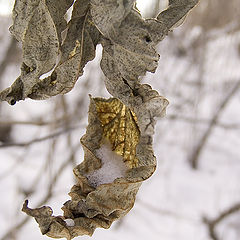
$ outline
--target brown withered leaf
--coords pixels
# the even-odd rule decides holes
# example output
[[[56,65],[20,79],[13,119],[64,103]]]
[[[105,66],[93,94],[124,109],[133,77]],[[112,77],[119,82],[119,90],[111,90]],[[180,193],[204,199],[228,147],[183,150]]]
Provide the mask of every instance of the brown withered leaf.
[[[121,16],[123,17],[121,24],[115,25],[114,28],[113,34],[107,34],[105,39],[102,41],[103,49],[103,54],[104,54],[101,66],[104,73],[108,79],[115,74],[121,75],[120,81],[124,81],[134,92],[135,87],[139,81],[139,76],[145,75],[147,71],[154,72],[158,64],[159,55],[156,53],[155,48],[158,42],[162,40],[165,37],[175,24],[177,24],[198,1],[196,0],[172,0],[170,3],[169,8],[158,15],[157,19],[150,19],[144,20],[141,16],[139,12],[132,7],[131,11],[125,6],[125,10],[128,14]],[[97,15],[105,11],[105,15],[108,15],[109,9],[103,9],[99,10],[96,8],[91,9],[93,15]],[[119,13],[116,7],[112,11],[118,16]],[[101,29],[101,24],[99,25],[98,21],[95,21],[96,26]],[[119,96],[113,94],[114,98]],[[110,23],[108,26],[113,27]],[[111,62],[114,66],[109,64]],[[106,59],[110,57],[111,59]]]
[[[51,76],[44,79],[35,84],[32,94],[28,96],[33,99],[40,99],[45,98],[59,94],[64,94],[70,91],[74,86],[79,77],[83,74],[83,69],[87,62],[92,60],[95,56],[95,50],[96,46],[99,41],[100,37],[100,33],[99,32],[93,23],[89,11],[89,0],[77,0],[74,4],[72,15],[72,18],[69,23],[67,34],[66,38],[62,46],[62,55],[60,60],[58,64],[55,68]]]
[[[25,30],[23,42],[23,50],[24,60],[20,77],[11,86],[0,93],[0,100],[7,101],[12,104],[27,97],[34,99],[44,99],[59,94],[64,94],[72,89],[79,76],[83,75],[83,69],[86,63],[95,57],[95,48],[99,40],[100,34],[91,19],[89,12],[89,0],[82,1],[80,0],[75,1],[71,20],[69,23],[66,39],[61,47],[62,54],[59,62],[50,76],[43,79],[39,78],[42,74],[51,70],[55,65],[59,51],[58,37],[60,30],[64,26],[64,22],[53,19],[44,1],[42,0],[35,9],[35,13],[29,21],[28,25]],[[57,21],[57,26],[54,24],[54,20]],[[69,6],[70,2],[64,2]],[[55,11],[54,7],[51,12]],[[48,1],[50,7],[52,5]]]
[[[133,206],[139,188],[142,182],[150,177],[156,169],[156,160],[152,147],[154,129],[156,118],[164,116],[168,101],[148,85],[139,83],[139,76],[145,75],[146,71],[155,72],[159,56],[154,49],[158,41],[162,40],[171,28],[188,12],[192,5],[197,3],[193,0],[170,0],[169,9],[160,14],[156,19],[144,20],[133,7],[133,1],[115,0],[104,1],[92,0],[76,0],[74,6],[73,15],[68,27],[67,35],[62,48],[62,56],[51,76],[40,81],[34,80],[35,68],[24,63],[22,67],[22,75],[17,79],[8,95],[4,95],[8,100],[15,96],[20,100],[24,94],[25,83],[20,77],[27,77],[35,84],[30,93],[27,97],[38,99],[69,91],[73,86],[78,76],[82,74],[85,63],[93,58],[95,47],[101,37],[103,48],[101,67],[106,76],[105,83],[108,90],[114,97],[109,99],[90,98],[89,115],[89,123],[85,134],[81,139],[84,151],[84,161],[73,169],[78,182],[73,186],[69,194],[72,199],[64,203],[62,208],[64,212],[63,216],[53,217],[51,208],[45,207],[34,209],[28,208],[26,201],[22,210],[36,219],[43,234],[56,238],[64,237],[68,239],[87,234],[91,236],[97,227],[109,228],[113,222],[127,214]],[[113,174],[110,181],[108,177],[109,173]],[[167,19],[174,19],[169,25]],[[185,4],[185,9],[181,8],[181,4]],[[3,99],[4,94],[0,93],[0,98]],[[120,167],[122,171],[114,171]],[[103,35],[99,33],[98,28]]]
[[[74,173],[77,179],[77,183],[73,186],[70,193],[71,199],[64,203],[63,209],[64,213],[62,217],[60,216],[54,217],[50,208],[48,207],[33,209],[28,208],[26,201],[23,207],[23,211],[35,218],[38,223],[42,233],[54,238],[64,237],[68,239],[83,235],[92,235],[96,227],[109,228],[112,222],[124,216],[130,211],[134,204],[137,193],[142,181],[150,177],[153,173],[156,167],[156,161],[152,149],[152,137],[155,118],[164,114],[167,103],[166,99],[160,96],[147,85],[142,85],[138,90],[140,98],[136,97],[131,100],[132,104],[136,106],[135,110],[130,109],[118,100],[114,98],[107,99],[95,98],[90,98],[89,115],[89,122],[86,133],[81,139],[84,150],[84,161],[74,168]],[[87,178],[105,167],[106,161],[115,161],[107,156],[108,152],[99,155],[99,151],[106,143],[106,141],[109,141],[114,153],[123,156],[119,161],[123,161],[131,155],[130,159],[127,163],[125,176],[118,176],[111,182],[102,182],[101,176],[95,176],[99,181],[94,187]],[[121,141],[127,142],[122,149],[117,146],[122,146]],[[113,166],[112,170],[108,168],[104,171],[115,171]],[[126,156],[123,151],[127,152]],[[71,224],[68,224],[70,219]]]
[[[122,156],[124,161],[132,168],[137,166],[138,160],[136,157],[136,146],[139,141],[139,137],[140,133],[138,128],[137,123],[136,115],[120,101],[116,98],[112,98],[107,100],[95,98],[94,100],[95,102],[97,114],[103,128],[103,136],[110,142],[112,147],[112,151],[114,151],[118,154]]]

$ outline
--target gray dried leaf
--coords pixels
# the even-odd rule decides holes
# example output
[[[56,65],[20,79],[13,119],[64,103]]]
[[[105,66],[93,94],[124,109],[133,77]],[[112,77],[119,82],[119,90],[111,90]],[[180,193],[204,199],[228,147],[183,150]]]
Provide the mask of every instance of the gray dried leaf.
[[[23,63],[29,68],[29,72],[34,72],[35,77],[39,77],[43,74],[49,71],[53,68],[56,63],[56,59],[58,54],[59,45],[56,28],[52,20],[51,16],[45,3],[43,0],[40,0],[38,7],[36,7],[25,31],[23,39]],[[28,95],[33,83],[28,81],[23,78],[24,87],[26,92],[24,98]]]
[[[157,67],[159,56],[155,50],[155,43],[151,40],[151,36],[148,31],[143,21],[135,11],[132,11],[127,17],[124,22],[125,27],[119,28],[119,33],[118,40],[113,42],[113,41],[105,39],[102,40],[103,50],[103,54],[101,63],[101,67],[104,73],[109,80],[115,79],[117,74],[119,81],[124,81],[128,84],[130,88],[134,89],[139,80],[139,76],[142,76],[146,74],[146,71],[154,72]],[[132,20],[137,19],[136,22]],[[106,85],[108,85],[107,80],[106,81]],[[116,97],[118,95],[112,95]]]
[[[74,3],[74,7],[71,20],[69,24],[66,38],[61,48],[62,52],[61,59],[50,76],[40,80],[40,76],[44,73],[50,71],[55,65],[59,51],[58,36],[59,32],[57,30],[44,2],[45,1],[40,1],[38,6],[35,9],[35,13],[29,21],[28,27],[25,31],[25,37],[23,40],[23,48],[24,62],[23,62],[21,75],[13,85],[0,93],[0,100],[4,100],[12,104],[27,97],[34,99],[45,99],[51,96],[68,92],[72,89],[79,76],[83,75],[83,69],[86,63],[95,57],[95,48],[99,40],[100,34],[91,19],[89,12],[89,1],[85,0],[85,1],[78,0]]]
[[[15,0],[15,2],[12,14],[13,20],[13,24],[10,28],[10,31],[15,37],[18,41],[23,41],[24,35],[27,28],[30,20],[32,17],[34,13],[36,8],[38,7],[40,0],[34,0],[36,1],[28,0]]]
[[[45,0],[47,6],[51,15],[51,16],[56,28],[59,41],[61,44],[62,40],[61,33],[65,30],[67,26],[67,22],[64,17],[67,11],[71,6],[73,4],[74,0],[58,0],[58,1],[57,5],[55,0]]]
[[[189,11],[200,1],[198,0],[169,0],[169,6],[166,10],[162,12],[157,16],[157,20],[162,24],[166,26],[169,30],[175,27],[180,25],[183,22],[184,18]]]
[[[197,2],[196,0],[174,0],[170,2],[169,8],[158,15],[157,19],[150,19],[144,20],[139,13],[134,9],[131,10],[122,21],[118,28],[114,27],[114,35],[109,36],[109,39],[102,39],[103,50],[103,54],[101,62],[101,67],[107,79],[105,79],[105,84],[108,90],[113,96],[118,98],[126,104],[129,105],[129,100],[132,95],[136,95],[137,88],[139,84],[139,76],[145,75],[146,71],[154,72],[157,66],[159,55],[156,53],[155,48],[158,42],[162,40],[168,33],[174,25],[178,23]]]
[[[135,0],[91,0],[91,14],[93,18],[93,20],[100,32],[107,38],[112,39],[110,38],[115,38],[118,33],[118,29],[122,22],[125,18],[130,12],[135,2]]]
[[[122,23],[119,29],[116,39],[111,40],[110,47],[112,47],[113,57],[116,61],[119,70],[124,78],[128,80],[137,80],[139,76],[145,75],[146,71],[154,72],[157,67],[158,63],[159,56],[156,52],[155,47],[156,44],[152,41],[151,36],[144,21],[138,12],[133,10],[127,16]]]
[[[91,17],[89,13],[89,0],[77,0],[74,4],[72,15],[72,19],[70,20],[66,37],[61,49],[62,51],[62,55],[60,60],[58,64],[55,68],[51,76],[44,79],[35,84],[32,93],[29,97],[35,99],[40,99],[45,98],[59,94],[63,94],[68,92],[73,88],[75,83],[79,77],[83,74],[83,69],[87,62],[92,60],[95,56],[95,50],[96,46],[99,41],[100,37],[100,33],[92,22]]]

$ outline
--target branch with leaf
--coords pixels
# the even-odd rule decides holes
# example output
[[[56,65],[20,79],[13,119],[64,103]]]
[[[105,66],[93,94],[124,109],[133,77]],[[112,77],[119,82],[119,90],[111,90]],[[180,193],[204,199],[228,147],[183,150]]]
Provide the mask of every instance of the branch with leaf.
[[[142,19],[140,12],[136,9],[134,0],[61,0],[57,2],[50,0],[16,0],[13,12],[13,25],[10,30],[17,40],[22,43],[23,53],[23,61],[21,69],[21,74],[11,86],[0,93],[0,100],[5,101],[12,105],[19,101],[27,98],[38,99],[44,99],[69,92],[83,72],[84,66],[95,57],[96,44],[102,44],[103,50],[101,68],[105,76],[105,84],[108,91],[114,97],[109,99],[95,98],[90,97],[89,122],[86,133],[81,139],[85,154],[84,161],[73,169],[77,181],[69,193],[71,200],[67,201],[62,208],[64,212],[63,216],[52,216],[52,209],[48,207],[42,207],[34,209],[29,208],[27,200],[23,206],[23,211],[35,218],[38,223],[42,233],[54,238],[64,238],[71,239],[80,235],[92,235],[97,227],[109,228],[113,221],[125,215],[133,207],[136,195],[142,182],[152,175],[156,167],[156,160],[152,148],[152,140],[156,118],[164,116],[168,101],[148,85],[140,83],[139,77],[145,75],[147,71],[154,72],[158,66],[159,55],[155,49],[157,44],[176,26],[182,23],[187,13],[197,4],[198,0],[169,0],[169,8],[162,12],[154,19]],[[123,172],[110,182],[99,181],[96,173],[106,165],[109,158],[103,148],[110,145],[113,158],[119,157],[124,164]],[[71,20],[67,23],[64,17],[67,11],[73,5]],[[93,185],[89,179],[96,178]],[[44,78],[44,74],[50,75]]]

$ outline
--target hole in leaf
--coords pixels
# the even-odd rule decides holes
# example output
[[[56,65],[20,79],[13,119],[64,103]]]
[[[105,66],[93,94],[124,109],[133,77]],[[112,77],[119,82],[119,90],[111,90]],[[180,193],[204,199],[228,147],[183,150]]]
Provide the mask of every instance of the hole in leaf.
[[[10,102],[10,105],[15,105],[16,104],[16,100],[12,99]]]
[[[51,77],[51,82],[55,81],[57,78],[57,73],[55,71],[51,74],[50,79]]]
[[[144,40],[148,43],[152,41],[150,37],[151,36],[146,35],[144,38]]]

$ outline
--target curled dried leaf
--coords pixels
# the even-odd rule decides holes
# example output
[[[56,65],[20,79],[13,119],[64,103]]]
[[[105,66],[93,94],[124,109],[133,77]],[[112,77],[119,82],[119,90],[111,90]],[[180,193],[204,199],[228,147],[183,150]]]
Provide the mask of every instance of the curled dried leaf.
[[[61,37],[62,32],[66,29],[67,25],[67,22],[64,17],[67,11],[72,5],[74,1],[75,0],[58,0],[58,1],[57,5],[55,0],[45,0],[46,4],[47,5],[53,21],[55,25],[58,37],[60,44],[62,41],[62,35]]]
[[[74,169],[74,173],[77,179],[77,183],[72,188],[70,193],[71,199],[64,204],[63,209],[64,213],[63,217],[53,217],[51,209],[48,207],[33,209],[28,208],[26,202],[23,209],[27,214],[34,217],[38,223],[42,233],[55,238],[63,237],[70,239],[77,236],[86,234],[91,236],[97,227],[108,228],[111,226],[112,222],[124,216],[134,205],[135,198],[142,181],[150,177],[153,173],[156,167],[156,163],[151,146],[154,123],[154,118],[164,112],[167,104],[166,100],[158,95],[156,91],[152,91],[148,85],[138,90],[142,96],[142,104],[136,106],[137,113],[130,109],[117,99],[113,98],[108,99],[94,98],[90,98],[89,117],[89,123],[86,134],[82,137],[81,142],[85,151],[84,161]],[[108,172],[114,173],[119,166],[113,158],[126,164],[124,175],[117,175],[109,182],[107,178],[109,177]],[[112,153],[109,159],[109,152],[105,150],[106,141],[110,143]],[[105,176],[98,173],[100,168],[105,172]],[[95,185],[92,184],[92,178],[95,178]],[[110,170],[108,164],[115,161],[111,166]],[[137,104],[138,100],[133,100],[133,104]],[[69,219],[71,219],[71,225],[67,224]]]
[[[21,75],[11,86],[0,93],[0,100],[9,102],[10,104],[28,97],[34,99],[44,99],[59,94],[64,94],[72,89],[79,76],[83,75],[83,69],[86,63],[95,57],[95,50],[96,46],[99,41],[100,33],[92,22],[89,10],[89,0],[82,1],[80,0],[75,1],[71,21],[69,22],[67,35],[61,49],[61,58],[58,64],[55,66],[60,51],[59,38],[60,33],[65,25],[65,20],[61,21],[61,17],[65,9],[71,5],[71,1],[61,1],[54,4],[49,0],[47,6],[44,0],[40,0],[37,5],[34,5],[34,12],[28,20],[28,24],[24,29],[20,28],[19,32],[16,32],[20,37],[21,33],[24,37],[19,40],[23,41],[23,61]],[[15,11],[30,11],[28,5],[19,3],[15,5]],[[21,23],[23,17],[19,16],[15,21],[12,29],[19,29],[17,24]],[[41,75],[51,70],[53,71],[49,77],[42,79]],[[64,8],[60,7],[59,13],[53,14],[58,4],[64,4]]]
[[[136,115],[116,98],[106,100],[100,99],[94,99],[96,107],[97,114],[103,128],[103,136],[110,142],[112,147],[112,151],[114,151],[119,155],[123,156],[123,161],[128,163],[131,168],[138,166],[138,160],[136,157],[136,146],[139,141],[139,136],[140,134],[137,123]]]
[[[95,23],[99,30],[105,37],[110,39],[115,38],[117,37],[118,33],[118,29],[119,27],[122,23],[125,18],[129,13],[132,10],[135,0],[91,0],[91,14]]]
[[[89,12],[89,0],[77,0],[74,4],[72,15],[72,19],[70,20],[68,28],[67,35],[63,44],[61,48],[62,52],[61,58],[59,62],[50,76],[36,83],[33,89],[32,94],[28,97],[35,99],[40,99],[45,98],[59,94],[64,94],[70,91],[74,86],[79,77],[83,74],[83,69],[88,61],[91,61],[95,56],[95,50],[100,38],[100,34],[95,26],[92,21]]]
[[[163,25],[164,25],[170,30],[178,26],[183,23],[183,19],[184,21],[186,14],[200,1],[198,0],[169,0],[169,6],[166,10],[162,12],[157,16],[157,20]]]

